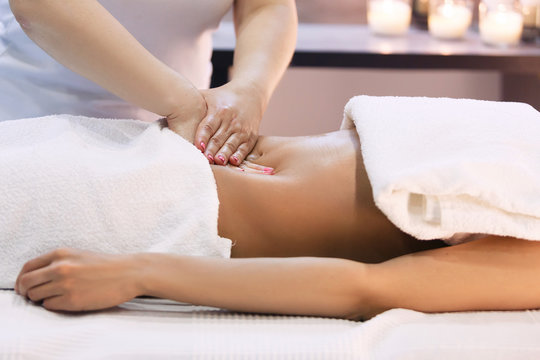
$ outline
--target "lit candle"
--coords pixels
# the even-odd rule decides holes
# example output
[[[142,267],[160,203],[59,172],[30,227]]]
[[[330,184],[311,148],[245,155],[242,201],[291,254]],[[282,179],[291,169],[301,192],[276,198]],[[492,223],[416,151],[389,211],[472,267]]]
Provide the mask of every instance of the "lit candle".
[[[429,31],[434,37],[445,39],[451,39],[462,38],[470,25],[472,20],[472,11],[464,5],[458,4],[451,2],[445,2],[433,10],[435,11],[430,11],[428,19],[428,25]]]
[[[378,34],[389,35],[400,35],[405,33],[409,27],[411,19],[411,6],[403,1],[389,0],[371,0],[368,5],[368,11],[367,15],[368,23],[372,31]]]
[[[513,45],[518,43],[520,39],[523,27],[523,15],[514,11],[503,9],[488,11],[485,15],[480,18],[480,25],[479,23],[481,39],[486,43],[493,45]]]

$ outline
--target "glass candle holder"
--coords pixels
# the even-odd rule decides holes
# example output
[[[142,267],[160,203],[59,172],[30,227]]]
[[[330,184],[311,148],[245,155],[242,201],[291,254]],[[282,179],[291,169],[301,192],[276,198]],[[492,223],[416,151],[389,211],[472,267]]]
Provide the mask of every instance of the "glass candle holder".
[[[418,26],[422,28],[427,28],[428,15],[429,9],[429,0],[412,0],[412,22]]]
[[[412,12],[410,0],[369,0],[367,6],[367,16],[368,24],[372,32],[382,35],[389,35],[391,36],[402,35],[406,33],[410,25]]]
[[[473,11],[473,4],[472,0],[431,0],[430,3],[428,21],[428,28],[431,35],[437,38],[444,39],[456,39],[463,38],[472,21]]]
[[[479,5],[479,21],[480,35],[483,42],[489,45],[505,47],[515,45],[519,43],[523,29],[523,16],[521,10],[520,4],[518,0],[482,0]]]
[[[538,33],[537,24],[540,24],[540,0],[521,0],[523,19],[523,27],[522,40],[530,42],[535,41]]]

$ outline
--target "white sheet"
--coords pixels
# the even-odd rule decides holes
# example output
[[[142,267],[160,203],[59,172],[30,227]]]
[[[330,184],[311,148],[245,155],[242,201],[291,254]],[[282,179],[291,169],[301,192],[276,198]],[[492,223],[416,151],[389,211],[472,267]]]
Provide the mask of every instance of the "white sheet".
[[[19,359],[170,359],[377,359],[461,359],[489,360],[498,359],[540,359],[540,311],[462,313],[430,315],[403,309],[390,310],[364,323],[324,318],[238,314],[214,309],[189,306],[162,300],[136,300],[107,311],[75,315],[49,312],[24,300],[10,291],[0,291],[0,358]]]

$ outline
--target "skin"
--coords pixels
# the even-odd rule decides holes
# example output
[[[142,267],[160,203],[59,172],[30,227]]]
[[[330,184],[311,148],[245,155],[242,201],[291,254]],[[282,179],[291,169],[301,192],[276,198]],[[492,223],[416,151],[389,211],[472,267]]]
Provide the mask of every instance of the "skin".
[[[258,137],[258,128],[271,96],[289,63],[295,48],[297,25],[296,3],[292,0],[244,0],[234,2],[234,20],[237,39],[230,82],[218,88],[202,91],[209,110],[207,115],[199,125],[194,144],[208,156],[210,162],[220,165],[228,164],[239,165],[254,147]]]
[[[342,130],[318,136],[294,137],[261,137],[249,159],[255,163],[263,164],[273,169],[274,176],[241,173],[229,168],[213,167],[220,200],[220,210],[218,228],[220,235],[234,240],[235,245],[232,250],[233,257],[250,257],[271,256],[275,257],[312,256],[338,257],[367,262],[379,262],[435,243],[419,242],[396,229],[376,207],[372,199],[370,184],[362,161],[358,137],[356,130]]]
[[[295,45],[297,20],[294,0],[235,0],[234,5],[234,18],[237,36],[237,45],[234,58],[234,70],[231,81],[222,87],[201,91],[197,90],[185,77],[164,64],[148,52],[97,0],[82,0],[66,2],[51,0],[10,0],[11,9],[27,35],[50,55],[62,64],[129,102],[166,118],[171,129],[184,137],[193,139],[195,146],[205,153],[211,163],[222,165],[229,163],[239,165],[255,144],[261,119],[272,93],[290,61]]]
[[[240,311],[325,316],[355,319],[367,319],[387,309],[399,307],[428,312],[479,310],[520,310],[540,307],[540,287],[537,280],[540,270],[540,242],[492,236],[450,247],[435,241],[417,241],[401,233],[372,205],[368,180],[362,165],[358,138],[352,131],[340,131],[316,137],[286,138],[261,138],[243,171],[225,167],[213,167],[220,199],[219,234],[233,239],[233,259],[180,256],[154,253],[111,255],[67,249],[60,249],[31,260],[25,264],[16,282],[16,292],[52,310],[82,311],[109,308],[141,294]],[[274,175],[267,175],[256,163],[272,165]]]

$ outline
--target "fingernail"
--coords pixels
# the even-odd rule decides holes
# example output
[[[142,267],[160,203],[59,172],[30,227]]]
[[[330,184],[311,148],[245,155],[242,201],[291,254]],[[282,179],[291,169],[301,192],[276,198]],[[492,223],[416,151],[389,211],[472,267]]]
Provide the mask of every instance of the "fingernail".
[[[216,157],[224,163],[222,164],[225,164],[225,160],[224,156],[220,154],[221,155],[219,155]]]
[[[202,149],[203,153],[206,149],[206,146],[203,141],[202,143],[201,141],[200,145]]]
[[[265,168],[263,171],[264,174],[270,175],[274,175],[274,169],[272,168]]]
[[[274,169],[269,167],[266,167],[262,170],[265,172],[273,172]]]
[[[232,159],[238,164],[239,164],[239,160],[237,156],[232,156]]]
[[[212,155],[208,154],[210,155],[207,155],[207,157],[210,163],[212,164],[214,163],[214,159]]]

